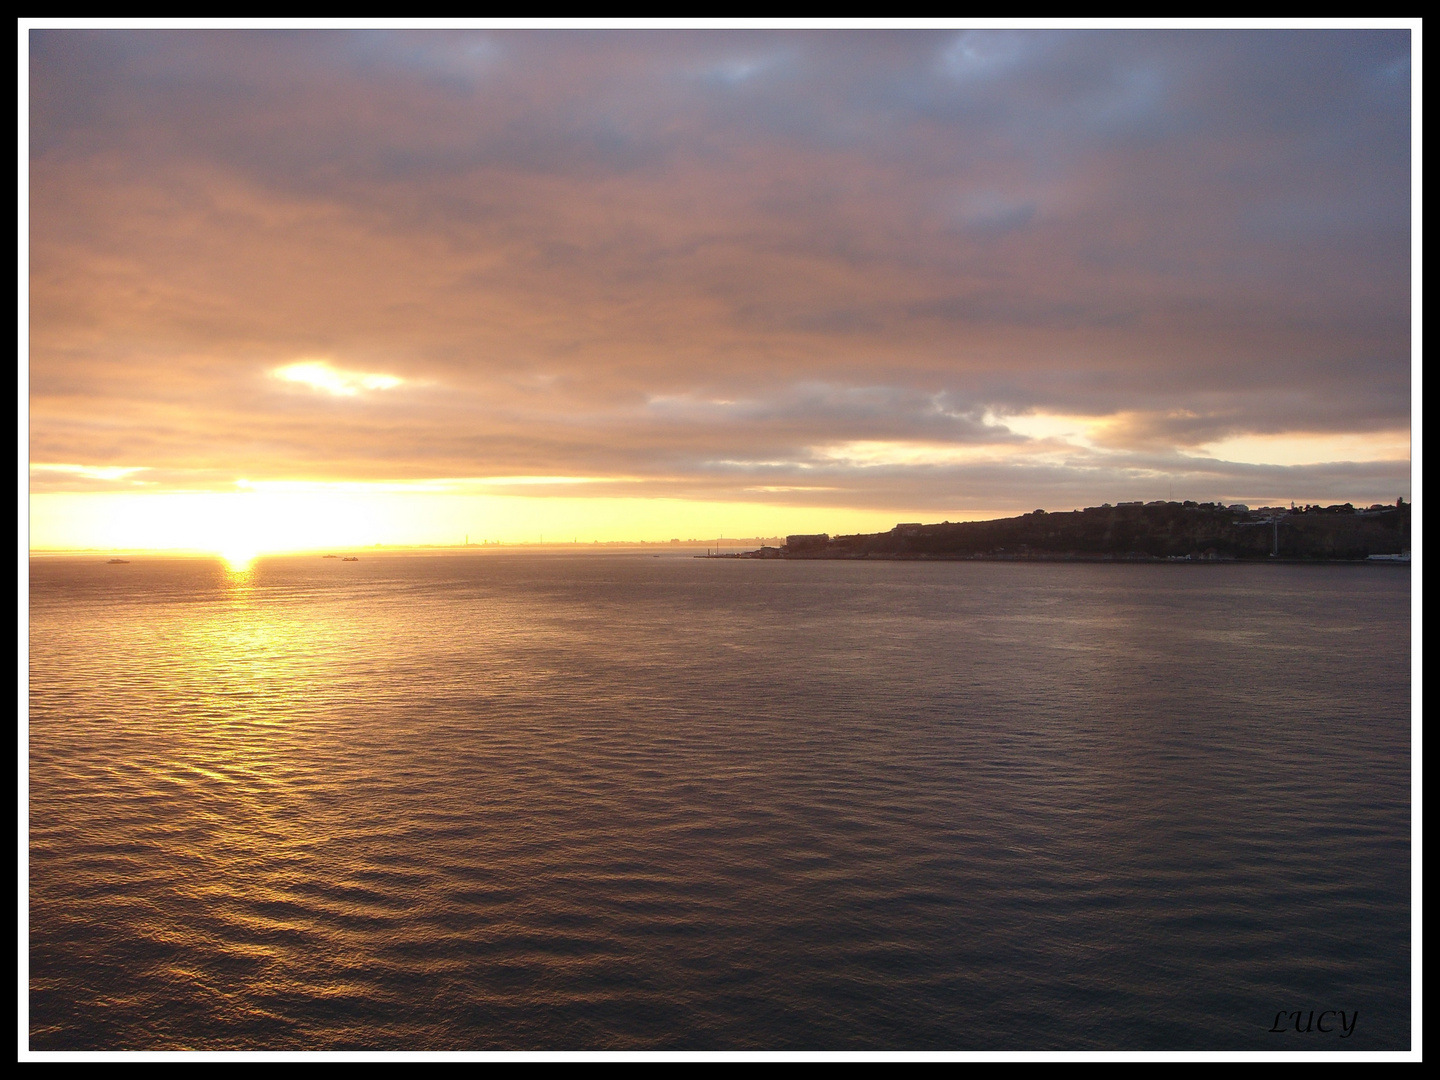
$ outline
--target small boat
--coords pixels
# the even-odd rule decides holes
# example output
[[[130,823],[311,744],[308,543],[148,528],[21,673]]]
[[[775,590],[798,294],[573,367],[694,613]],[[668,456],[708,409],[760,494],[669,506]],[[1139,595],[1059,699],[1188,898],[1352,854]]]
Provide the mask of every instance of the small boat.
[[[124,564],[128,564],[129,560],[118,558],[113,558],[107,561],[109,565]]]
[[[348,562],[357,562],[359,561],[358,557],[344,557],[341,561]]]
[[[333,554],[328,554],[321,557],[324,559],[335,559],[340,558]]]

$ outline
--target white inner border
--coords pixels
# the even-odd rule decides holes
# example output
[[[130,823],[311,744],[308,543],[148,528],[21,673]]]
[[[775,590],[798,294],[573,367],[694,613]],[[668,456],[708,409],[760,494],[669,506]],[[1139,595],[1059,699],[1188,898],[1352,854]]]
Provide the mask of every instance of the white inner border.
[[[1423,555],[1422,396],[1423,192],[1423,32],[1421,19],[1366,18],[1242,19],[741,19],[737,18],[513,19],[208,19],[190,18],[17,19],[18,72],[17,207],[18,614],[17,833],[17,1052],[19,1061],[291,1060],[309,1058],[339,1061],[510,1060],[591,1061],[1091,1061],[1418,1061],[1422,1059],[1423,875],[1422,691]],[[757,29],[943,29],[1407,29],[1411,31],[1412,199],[1412,565],[1412,717],[1411,766],[1412,818],[1412,1043],[1410,1051],[1098,1052],[360,1052],[177,1051],[85,1052],[31,1051],[28,1045],[28,567],[29,563],[28,482],[28,231],[28,32],[33,29]]]

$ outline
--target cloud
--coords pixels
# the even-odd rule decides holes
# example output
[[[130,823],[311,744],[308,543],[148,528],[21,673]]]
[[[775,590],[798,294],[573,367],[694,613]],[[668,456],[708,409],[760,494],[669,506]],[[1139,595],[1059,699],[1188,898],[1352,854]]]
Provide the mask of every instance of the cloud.
[[[273,369],[270,374],[278,380],[301,385],[336,396],[355,397],[363,391],[388,390],[403,385],[406,380],[393,375],[345,371],[334,368],[324,361],[299,361]]]
[[[108,480],[124,480],[137,473],[145,471],[145,467],[105,466],[92,466],[76,464],[48,463],[31,463],[30,468],[32,473],[54,473],[81,476],[91,479]]]
[[[802,32],[33,32],[30,36],[31,458],[146,471],[110,481],[98,474],[46,472],[42,483],[232,484],[234,480],[368,482],[482,476],[611,477],[637,491],[877,501],[941,507],[972,497],[1032,506],[1151,481],[1138,461],[1182,463],[1228,446],[1334,484],[1377,484],[1388,502],[1399,475],[1362,444],[1392,445],[1410,416],[1409,37],[1392,31],[1058,33]],[[1301,461],[1272,441],[1287,436],[1350,441],[1352,470]],[[1251,462],[1184,464],[1196,482],[1249,483]],[[1036,427],[1036,417],[1083,418],[1082,441]]]

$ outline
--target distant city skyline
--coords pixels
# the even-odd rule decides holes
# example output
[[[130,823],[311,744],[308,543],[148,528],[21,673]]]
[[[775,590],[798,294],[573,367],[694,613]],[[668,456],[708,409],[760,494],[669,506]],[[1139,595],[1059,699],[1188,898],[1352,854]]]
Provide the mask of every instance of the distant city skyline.
[[[593,541],[878,531],[903,521],[967,520],[1136,500],[1389,504],[1411,497],[1411,55],[1409,30],[891,30],[321,31],[39,29],[29,32],[29,438],[32,547],[287,550],[333,545],[532,541],[543,534]]]

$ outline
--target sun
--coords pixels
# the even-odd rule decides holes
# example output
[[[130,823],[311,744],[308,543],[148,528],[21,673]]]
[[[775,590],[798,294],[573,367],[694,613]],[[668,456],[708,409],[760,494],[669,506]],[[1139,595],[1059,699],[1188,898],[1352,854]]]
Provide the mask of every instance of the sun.
[[[234,573],[242,573],[250,569],[258,553],[253,547],[238,545],[230,545],[218,552],[225,563],[227,571]]]

